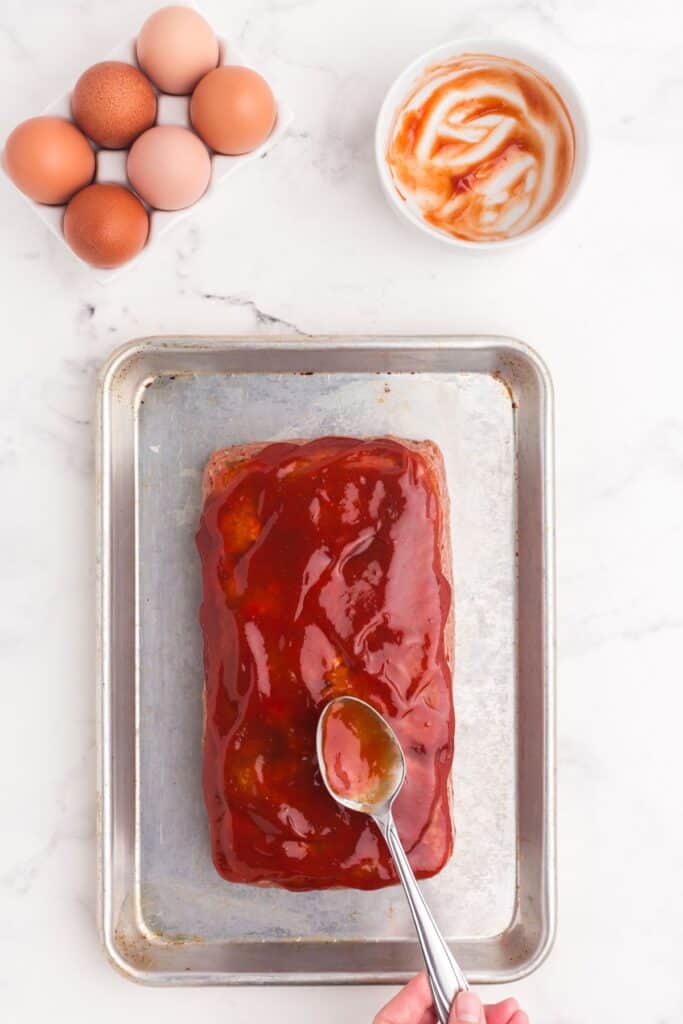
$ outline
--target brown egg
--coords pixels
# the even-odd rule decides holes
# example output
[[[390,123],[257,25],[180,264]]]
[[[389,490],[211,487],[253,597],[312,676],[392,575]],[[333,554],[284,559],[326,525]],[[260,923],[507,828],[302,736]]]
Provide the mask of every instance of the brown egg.
[[[157,104],[156,95],[150,82],[135,66],[119,61],[105,61],[92,66],[81,75],[72,94],[71,105],[74,119],[81,129],[97,144],[108,149],[120,149],[128,147],[141,133],[154,124],[156,118]]]
[[[276,106],[273,94],[266,80],[252,69],[241,66],[223,66],[208,73],[198,84],[192,96],[190,107],[190,116],[194,128],[208,146],[218,152],[227,155],[244,154],[254,149],[266,139],[272,130],[276,117]]]
[[[6,141],[4,152],[4,163],[10,178],[19,189],[37,203],[59,205],[66,203],[74,193],[92,181],[95,171],[95,157],[92,148],[83,134],[70,122],[63,118],[50,116],[30,118],[15,128]]]
[[[144,23],[137,38],[136,51],[140,66],[162,92],[180,95],[188,95],[203,75],[218,64],[219,48],[215,34],[202,16],[190,7],[172,5],[156,11]]]
[[[145,245],[149,231],[149,218],[144,206],[130,190],[118,184],[92,184],[75,195],[66,209],[63,222],[64,235],[69,245],[76,254],[92,266],[100,268],[111,268],[119,266],[134,257]]]

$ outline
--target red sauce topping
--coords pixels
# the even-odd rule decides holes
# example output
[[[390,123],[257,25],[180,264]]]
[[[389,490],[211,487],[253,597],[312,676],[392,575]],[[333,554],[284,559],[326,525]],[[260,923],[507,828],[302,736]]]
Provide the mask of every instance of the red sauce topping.
[[[333,436],[306,443],[273,443],[237,460],[233,449],[215,455],[207,471],[207,494],[197,539],[202,564],[206,718],[203,779],[215,867],[226,880],[310,889],[344,886],[372,889],[396,882],[395,868],[376,827],[368,817],[340,807],[325,789],[316,759],[315,736],[320,711],[331,698],[347,693],[373,705],[392,726],[406,755],[407,779],[394,805],[396,822],[416,875],[426,878],[440,870],[453,849],[448,787],[453,748],[454,723],[450,671],[444,639],[452,595],[443,571],[441,546],[444,524],[437,470],[441,458],[435,446],[406,444],[390,439],[360,440]]]
[[[398,781],[397,775],[400,764],[400,754],[384,722],[365,704],[343,699],[334,702],[325,715],[322,727],[322,755],[329,786],[336,796],[365,806],[380,804],[390,797]]]

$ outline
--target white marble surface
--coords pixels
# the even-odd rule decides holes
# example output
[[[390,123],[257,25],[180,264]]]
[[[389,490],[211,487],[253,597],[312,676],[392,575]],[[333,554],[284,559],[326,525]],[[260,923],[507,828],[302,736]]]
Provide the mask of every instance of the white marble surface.
[[[0,269],[3,326],[0,422],[0,648],[2,656],[0,772],[0,1015],[6,1024],[38,1021],[101,1022],[202,1019],[367,1022],[388,993],[380,989],[147,991],[116,976],[99,951],[94,922],[93,398],[96,369],[113,346],[139,335],[181,332],[491,332],[515,335],[540,349],[554,374],[558,404],[560,925],[557,945],[546,967],[513,989],[537,1024],[672,1024],[683,1019],[683,866],[680,800],[683,442],[680,315],[683,145],[680,132],[682,12],[676,0],[630,5],[614,0],[464,0],[460,3],[347,0],[205,0],[213,20],[270,70],[298,116],[284,143],[168,237],[136,270],[102,289],[62,248],[11,190],[3,188]],[[372,123],[385,86],[409,58],[451,36],[504,34],[542,48],[568,69],[586,95],[592,116],[594,156],[587,187],[571,213],[537,242],[494,256],[457,255],[411,233],[384,207],[371,160]],[[68,87],[78,72],[136,29],[148,0],[5,0],[0,11],[1,135]]]

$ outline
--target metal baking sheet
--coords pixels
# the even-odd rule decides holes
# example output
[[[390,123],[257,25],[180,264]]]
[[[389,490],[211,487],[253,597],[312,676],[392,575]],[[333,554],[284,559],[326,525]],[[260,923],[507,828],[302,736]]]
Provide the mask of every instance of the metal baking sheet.
[[[100,684],[101,928],[105,949],[118,968],[138,980],[162,984],[400,982],[420,967],[420,956],[401,889],[299,893],[225,883],[212,868],[200,782],[203,673],[199,625],[200,573],[193,541],[201,505],[201,470],[214,449],[244,442],[339,434],[367,436],[386,433],[438,442],[444,454],[452,508],[456,617],[455,703],[458,722],[454,771],[455,854],[444,870],[422,886],[457,957],[473,982],[501,982],[525,975],[542,961],[554,934],[554,836],[551,389],[546,369],[528,348],[505,338],[349,338],[312,340],[198,339],[137,341],[114,355],[102,373],[100,399]]]

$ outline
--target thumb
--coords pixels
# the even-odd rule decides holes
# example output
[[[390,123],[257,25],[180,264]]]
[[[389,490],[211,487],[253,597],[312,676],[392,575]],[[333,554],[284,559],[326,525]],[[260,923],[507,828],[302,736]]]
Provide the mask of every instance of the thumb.
[[[485,1018],[482,1004],[479,998],[474,992],[468,991],[461,991],[457,996],[449,1015],[449,1024],[484,1024]]]

